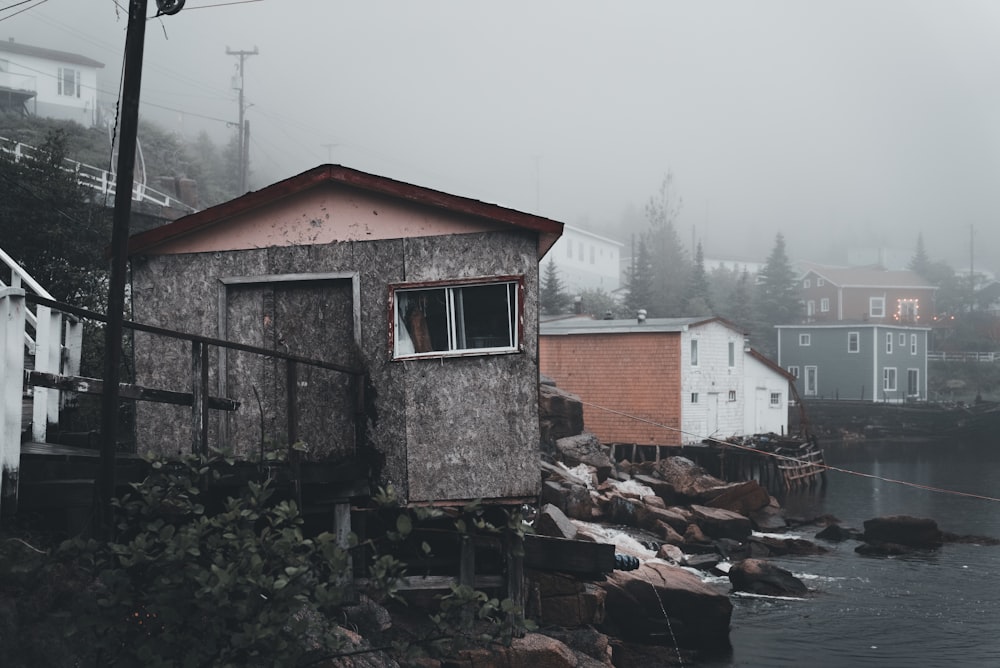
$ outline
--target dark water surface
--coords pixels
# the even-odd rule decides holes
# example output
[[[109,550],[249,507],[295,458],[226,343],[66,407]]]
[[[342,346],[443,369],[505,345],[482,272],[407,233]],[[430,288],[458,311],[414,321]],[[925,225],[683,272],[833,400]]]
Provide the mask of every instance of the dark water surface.
[[[818,542],[832,549],[831,554],[771,560],[802,578],[816,594],[804,601],[733,597],[734,608],[731,631],[732,653],[726,660],[697,663],[702,668],[806,666],[812,668],[873,667],[1000,667],[1000,546],[948,544],[939,549],[913,556],[890,558],[865,557],[855,554],[856,540],[839,544]],[[831,471],[825,491],[784,500],[789,516],[813,517],[829,512],[847,526],[863,530],[863,521],[877,516],[901,514],[933,518],[944,532],[1000,537],[1000,502],[953,495]],[[867,474],[990,497],[1000,497],[1000,443],[950,443],[829,445],[825,452],[830,465]],[[803,529],[800,536],[812,539],[817,529]]]

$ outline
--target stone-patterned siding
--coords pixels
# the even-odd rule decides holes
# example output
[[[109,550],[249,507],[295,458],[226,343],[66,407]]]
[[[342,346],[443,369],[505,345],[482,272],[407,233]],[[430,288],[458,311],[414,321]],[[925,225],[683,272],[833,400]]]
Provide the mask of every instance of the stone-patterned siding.
[[[540,372],[554,379],[560,388],[577,395],[584,401],[584,426],[604,443],[626,443],[668,445],[680,444],[681,405],[678,390],[681,381],[680,362],[680,335],[676,333],[634,333],[624,334],[546,335],[539,337]]]

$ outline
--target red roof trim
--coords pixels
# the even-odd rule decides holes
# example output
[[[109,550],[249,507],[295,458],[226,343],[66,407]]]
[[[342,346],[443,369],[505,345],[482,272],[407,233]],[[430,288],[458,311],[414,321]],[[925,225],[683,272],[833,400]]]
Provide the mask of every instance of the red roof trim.
[[[128,255],[135,255],[168,241],[182,237],[228,219],[326,183],[336,183],[422,205],[509,225],[539,233],[539,259],[543,256],[562,233],[563,224],[554,220],[451,194],[363,172],[338,165],[322,165],[300,174],[218,205],[184,217],[166,225],[132,236],[129,240]]]

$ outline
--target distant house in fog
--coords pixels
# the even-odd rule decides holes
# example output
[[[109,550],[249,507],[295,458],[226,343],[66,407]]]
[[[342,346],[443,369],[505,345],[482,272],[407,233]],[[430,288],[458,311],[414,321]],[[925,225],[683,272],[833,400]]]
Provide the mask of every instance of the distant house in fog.
[[[806,264],[799,279],[799,292],[803,305],[803,315],[805,322],[864,321],[888,324],[923,324],[931,322],[935,313],[934,299],[937,288],[912,271],[889,271],[878,268],[864,267],[845,268]]]
[[[581,229],[566,225],[562,236],[556,243],[546,258],[546,263],[551,260],[555,265],[566,291],[571,294],[577,294],[583,290],[600,289],[610,294],[621,286],[621,261],[623,244],[608,238]]]
[[[18,43],[12,39],[0,42],[0,111],[65,120],[72,120],[91,128],[99,122],[97,87],[97,72],[104,64],[82,55]]]

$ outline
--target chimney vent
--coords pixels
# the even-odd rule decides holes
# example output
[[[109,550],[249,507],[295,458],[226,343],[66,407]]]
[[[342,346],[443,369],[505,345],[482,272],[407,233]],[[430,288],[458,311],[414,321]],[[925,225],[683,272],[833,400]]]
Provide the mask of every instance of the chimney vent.
[[[642,324],[646,321],[647,311],[644,309],[639,309],[637,313],[637,320],[638,324]]]

